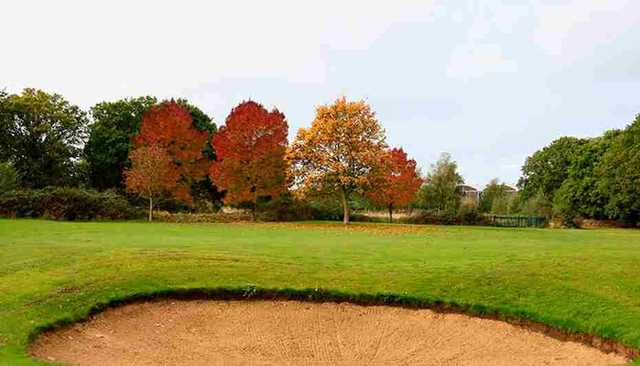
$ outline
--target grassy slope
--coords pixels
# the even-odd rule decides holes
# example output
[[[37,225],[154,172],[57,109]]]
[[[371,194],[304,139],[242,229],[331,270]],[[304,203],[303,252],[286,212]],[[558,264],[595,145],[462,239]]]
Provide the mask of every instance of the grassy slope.
[[[0,220],[0,364],[38,364],[24,356],[28,335],[37,327],[57,320],[82,316],[93,304],[141,292],[177,288],[256,285],[260,287],[324,288],[356,293],[388,292],[469,304],[481,304],[508,314],[518,314],[549,324],[617,339],[640,348],[640,230],[600,230],[596,231],[454,227],[409,228],[406,233],[384,233],[385,225],[358,225],[347,229],[335,224],[300,225],[292,224],[219,224],[205,225],[126,223],[78,223],[23,220]]]

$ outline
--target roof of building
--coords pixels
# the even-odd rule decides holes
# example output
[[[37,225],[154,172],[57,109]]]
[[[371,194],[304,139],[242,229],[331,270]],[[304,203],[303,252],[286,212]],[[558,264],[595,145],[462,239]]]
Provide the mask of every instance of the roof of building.
[[[478,189],[472,186],[464,184],[461,184],[457,186],[459,188],[466,191],[478,191]]]

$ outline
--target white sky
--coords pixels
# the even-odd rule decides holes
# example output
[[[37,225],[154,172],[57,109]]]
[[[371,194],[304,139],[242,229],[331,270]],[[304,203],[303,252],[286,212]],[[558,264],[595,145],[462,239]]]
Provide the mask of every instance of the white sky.
[[[186,97],[212,116],[220,125],[234,104],[251,97],[269,107],[276,106],[288,116],[291,137],[299,127],[310,125],[316,105],[329,102],[343,94],[352,99],[367,99],[386,129],[390,144],[404,147],[425,172],[443,150],[452,153],[468,182],[481,187],[493,177],[515,184],[526,156],[561,135],[594,136],[609,128],[620,128],[629,123],[640,108],[640,2],[619,0],[479,1],[219,1],[33,1],[3,0],[0,6],[0,87],[14,93],[25,87],[36,87],[61,94],[86,109],[97,102],[131,96]]]

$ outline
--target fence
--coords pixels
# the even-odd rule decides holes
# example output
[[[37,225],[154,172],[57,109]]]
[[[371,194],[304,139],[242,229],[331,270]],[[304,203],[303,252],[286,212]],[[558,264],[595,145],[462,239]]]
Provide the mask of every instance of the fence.
[[[547,222],[546,218],[537,216],[523,216],[501,215],[488,215],[489,224],[494,226],[511,227],[544,227]]]

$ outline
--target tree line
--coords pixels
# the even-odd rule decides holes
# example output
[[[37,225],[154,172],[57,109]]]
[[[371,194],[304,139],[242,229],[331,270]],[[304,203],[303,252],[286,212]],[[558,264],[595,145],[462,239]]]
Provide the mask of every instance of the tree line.
[[[357,194],[392,211],[411,202],[422,182],[414,160],[408,158],[403,149],[387,147],[384,131],[371,108],[362,101],[351,102],[342,97],[329,105],[318,107],[311,128],[300,130],[292,144],[287,143],[288,125],[285,115],[276,109],[270,111],[255,101],[245,101],[233,108],[219,130],[213,120],[197,107],[182,99],[160,101],[153,97],[132,98],[95,104],[88,113],[66,101],[62,96],[34,89],[26,89],[18,94],[0,93],[0,126],[3,138],[0,155],[4,192],[16,188],[39,189],[52,186],[75,186],[134,194],[148,199],[150,221],[155,201],[170,198],[194,209],[213,206],[217,203],[248,208],[255,212],[260,202],[277,200],[285,194],[300,199],[328,195],[340,198],[345,223],[349,221],[350,203]]]
[[[561,218],[566,225],[573,226],[578,218],[589,218],[603,220],[614,220],[627,225],[637,225],[640,221],[640,113],[625,129],[606,131],[603,135],[591,138],[562,137],[528,157],[522,169],[522,176],[518,184],[523,198],[540,202],[541,206],[546,206],[551,215]]]
[[[150,221],[156,204],[195,211],[210,211],[225,205],[247,208],[254,214],[261,205],[290,204],[295,201],[321,206],[331,204],[340,207],[343,221],[349,223],[352,207],[373,207],[387,210],[391,221],[394,209],[411,207],[448,217],[473,217],[483,213],[513,213],[562,217],[567,223],[578,217],[607,218],[630,222],[638,222],[638,153],[640,123],[637,118],[628,128],[591,139],[561,138],[526,159],[518,193],[496,179],[488,184],[479,200],[465,199],[459,188],[464,181],[450,155],[444,153],[423,178],[416,164],[401,148],[388,146],[384,132],[372,108],[363,101],[350,101],[343,97],[329,104],[318,106],[310,128],[301,128],[290,143],[286,116],[276,109],[268,110],[256,101],[245,101],[234,107],[219,128],[210,116],[185,99],[161,100],[150,96],[98,103],[87,112],[65,100],[62,96],[34,89],[26,89],[15,95],[0,90],[0,191],[54,187],[76,187],[127,194],[131,202],[138,196],[147,200]]]

